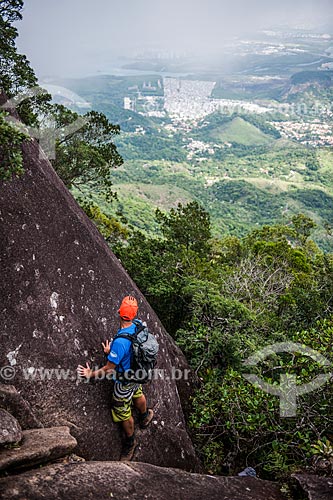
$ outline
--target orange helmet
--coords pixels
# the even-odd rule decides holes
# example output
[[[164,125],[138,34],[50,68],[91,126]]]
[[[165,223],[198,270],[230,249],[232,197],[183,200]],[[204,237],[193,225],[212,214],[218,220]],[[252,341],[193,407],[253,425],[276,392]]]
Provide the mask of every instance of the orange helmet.
[[[137,301],[134,297],[130,296],[126,296],[122,301],[122,302],[118,311],[120,317],[126,321],[130,321],[134,319],[136,317],[138,309],[138,305]]]

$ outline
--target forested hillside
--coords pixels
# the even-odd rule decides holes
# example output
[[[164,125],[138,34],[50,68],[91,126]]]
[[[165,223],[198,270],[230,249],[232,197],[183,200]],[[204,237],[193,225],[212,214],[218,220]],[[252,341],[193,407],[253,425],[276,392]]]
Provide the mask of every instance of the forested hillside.
[[[117,77],[107,76],[78,80],[58,81],[79,93],[96,109],[103,112],[114,123],[120,123],[121,133],[115,140],[125,164],[112,173],[112,180],[119,199],[111,206],[106,206],[94,187],[83,188],[107,214],[115,216],[120,213],[135,227],[151,235],[156,229],[153,213],[156,208],[169,209],[184,201],[197,201],[205,206],[211,215],[214,235],[220,236],[227,233],[242,236],[252,229],[265,224],[286,223],[294,215],[301,212],[314,219],[318,225],[312,236],[322,249],[332,252],[333,242],[330,232],[331,224],[333,157],[330,129],[332,125],[332,83],[331,72],[306,71],[297,73],[279,82],[279,94],[260,97],[262,90],[259,85],[242,81],[233,85],[236,93],[231,101],[221,94],[221,89],[227,89],[230,83],[218,82],[207,102],[216,102],[217,87],[225,109],[186,124],[161,111],[160,103],[149,99],[163,99],[162,78],[157,75]],[[260,84],[266,91],[276,89],[276,79]],[[124,109],[122,98],[129,98],[132,109]],[[243,94],[239,87],[246,90],[246,101],[241,101]]]
[[[281,418],[279,399],[250,384],[242,375],[250,369],[243,366],[244,360],[264,347],[282,342],[292,342],[314,349],[332,361],[333,329],[333,254],[323,254],[310,238],[315,222],[302,215],[294,216],[288,225],[267,226],[249,233],[241,239],[229,235],[221,239],[212,238],[209,214],[195,202],[172,210],[167,214],[157,211],[156,218],[162,234],[160,238],[150,238],[139,232],[134,232],[125,245],[117,243],[113,247],[123,264],[155,309],[186,355],[199,378],[198,392],[194,398],[190,424],[197,448],[208,470],[218,474],[235,471],[239,465],[250,465],[258,469],[264,477],[285,478],[290,472],[299,468],[315,466],[314,457],[324,461],[332,451],[332,388],[330,383],[324,384],[320,389],[298,398],[298,408],[294,418]],[[326,369],[303,353],[272,354],[251,369],[253,374],[261,375],[267,383],[277,386],[281,375],[286,371],[296,377],[298,385],[309,382]]]

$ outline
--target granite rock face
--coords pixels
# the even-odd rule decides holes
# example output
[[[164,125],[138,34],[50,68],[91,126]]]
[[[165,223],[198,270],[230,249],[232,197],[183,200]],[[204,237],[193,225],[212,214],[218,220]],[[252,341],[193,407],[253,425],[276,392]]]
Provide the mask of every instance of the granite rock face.
[[[140,445],[135,459],[159,465],[198,470],[200,466],[185,426],[184,417],[179,394],[188,394],[191,383],[182,379],[176,382],[173,377],[172,367],[187,367],[184,356],[164,329],[156,315],[109,248],[96,228],[83,212],[52,168],[35,141],[29,141],[23,146],[25,174],[20,178],[0,183],[0,269],[2,280],[0,308],[1,335],[0,367],[6,367],[10,376],[1,382],[13,384],[30,404],[35,416],[45,427],[67,425],[78,442],[77,453],[87,459],[100,460],[115,460],[119,458],[121,443],[117,425],[112,424],[110,412],[111,382],[106,380],[89,383],[77,382],[75,367],[88,361],[94,366],[105,363],[101,342],[112,338],[118,327],[117,309],[123,296],[131,294],[137,298],[140,306],[139,317],[146,321],[160,342],[160,352],[158,364],[159,374],[145,389],[149,404],[155,410],[155,419],[150,428],[140,434]]]
[[[294,474],[293,477],[296,481],[303,492],[309,500],[331,500],[333,497],[333,478],[307,474]]]
[[[0,471],[7,470],[15,468],[30,467],[57,459],[66,455],[73,451],[77,444],[76,440],[70,435],[68,426],[38,429],[34,429],[23,431],[23,439],[18,448],[9,449],[0,451]]]
[[[11,444],[21,441],[22,437],[22,431],[20,426],[17,420],[9,413],[5,410],[0,408],[0,445],[4,445]]]
[[[47,498],[49,500],[76,500],[80,498],[95,500],[97,498],[114,498],[120,500],[169,500],[173,498],[179,500],[286,500],[276,484],[254,478],[223,477],[194,474],[179,470],[159,467],[142,463],[98,462],[77,463],[79,464],[57,465],[50,465],[40,470],[24,473],[18,476],[0,479],[0,495],[7,499],[15,500]]]
[[[36,418],[30,405],[18,392],[15,387],[10,385],[0,384],[0,406],[6,410],[14,416],[18,421],[22,429],[27,429],[38,428],[43,427],[40,421]]]

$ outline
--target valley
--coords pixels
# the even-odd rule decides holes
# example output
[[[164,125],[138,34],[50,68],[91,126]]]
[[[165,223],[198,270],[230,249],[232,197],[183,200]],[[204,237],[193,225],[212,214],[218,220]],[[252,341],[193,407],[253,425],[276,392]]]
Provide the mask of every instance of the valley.
[[[180,60],[161,54],[138,57],[135,62],[126,65],[125,69],[150,69],[156,62],[165,63],[161,72],[122,76],[99,75],[78,79],[64,79],[54,82],[78,93],[94,110],[103,112],[112,122],[121,125],[121,134],[115,141],[125,163],[113,172],[111,179],[119,198],[108,205],[92,186],[84,186],[83,192],[90,195],[106,214],[122,217],[130,226],[151,234],[158,230],[153,213],[157,207],[167,210],[181,203],[197,200],[210,212],[216,237],[227,233],[242,236],[251,228],[273,223],[286,222],[294,215],[301,212],[313,218],[317,225],[313,238],[322,249],[332,251],[333,239],[330,232],[333,203],[333,103],[333,78],[330,35],[301,32],[288,33],[271,32],[262,34],[262,39],[253,42],[243,40],[226,49],[225,57],[234,50],[235,60],[242,59],[242,65],[228,70],[210,59],[203,66],[189,58],[184,68]],[[172,72],[194,70],[187,76],[175,77]]]

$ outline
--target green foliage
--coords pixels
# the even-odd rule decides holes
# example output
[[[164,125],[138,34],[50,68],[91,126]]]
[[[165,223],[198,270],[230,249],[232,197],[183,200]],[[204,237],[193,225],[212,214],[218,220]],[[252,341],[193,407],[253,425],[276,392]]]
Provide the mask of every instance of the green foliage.
[[[2,0],[0,7],[0,14],[2,18],[6,21],[13,22],[22,19],[21,12],[23,5],[23,0]]]
[[[207,443],[204,445],[203,454],[203,462],[204,466],[208,473],[213,474],[217,470],[223,470],[223,462],[224,452],[223,443],[208,439]]]
[[[164,207],[148,196],[151,185],[161,190],[175,186],[186,193],[185,201],[196,200],[207,208],[211,217],[213,233],[220,236],[227,233],[242,237],[252,229],[263,224],[285,223],[295,214],[302,212],[316,221],[317,227],[312,238],[325,251],[332,251],[333,239],[325,230],[331,219],[332,197],[332,148],[310,147],[281,137],[272,122],[287,120],[286,116],[276,112],[258,114],[242,112],[232,115],[215,113],[202,119],[195,128],[190,130],[169,128],[170,118],[153,118],[123,109],[123,98],[128,95],[134,101],[139,92],[145,94],[144,82],[150,81],[160,94],[164,91],[156,84],[160,78],[155,75],[116,77],[106,75],[75,80],[67,80],[58,82],[84,96],[96,110],[103,112],[112,122],[121,124],[122,133],[116,139],[118,150],[125,161],[125,167],[113,173],[113,182],[125,190],[121,203],[126,207],[126,215],[132,225],[153,235],[157,226],[148,215],[149,223],[143,223],[148,212],[153,213],[157,206],[167,210],[174,206],[173,201]],[[289,84],[282,80],[257,80],[243,76],[236,80],[221,82],[220,90],[235,91],[241,94],[235,97],[257,102],[262,97],[272,97],[279,102],[285,102]],[[188,159],[189,146],[197,138],[213,149],[215,153],[197,152]],[[328,88],[320,86],[320,95],[313,101],[329,107],[331,102]],[[224,133],[232,132],[232,148],[224,145]],[[310,54],[300,55],[296,58],[306,63]],[[140,184],[140,192],[133,201],[132,190],[136,191]],[[300,100],[307,99],[308,92],[301,92]],[[261,102],[269,108],[278,102]],[[294,120],[309,119],[303,115]],[[323,121],[329,124],[330,119],[323,117]],[[114,214],[118,209],[118,205],[114,203]],[[310,112],[309,121],[314,119]]]
[[[31,66],[25,55],[19,54],[16,45],[16,39],[18,35],[18,29],[12,24],[22,19],[21,12],[23,8],[23,0],[6,0],[1,2],[0,11],[0,92],[5,94],[7,98],[12,98],[18,95],[26,93],[28,89],[37,87],[37,79]],[[43,95],[35,95],[29,96],[27,93],[27,98],[17,106],[16,110],[24,123],[33,126],[37,125],[37,118],[36,114],[52,97],[46,93]]]
[[[156,218],[161,227],[162,232],[165,238],[176,245],[183,245],[187,251],[192,250],[202,257],[206,255],[210,248],[209,241],[211,237],[210,215],[196,202],[191,202],[184,207],[179,203],[177,209],[171,209],[168,215],[164,214],[158,209],[156,211]]]
[[[130,236],[127,245],[114,248],[130,275],[138,284],[169,330],[173,333],[179,326],[179,317],[184,321],[188,313],[187,294],[182,292],[185,280],[190,280],[192,277],[198,279],[207,273],[208,260],[206,255],[209,250],[210,226],[208,214],[197,203],[192,203],[184,207],[180,204],[176,210],[171,211],[168,216],[157,210],[156,216],[164,237],[156,238],[148,238],[143,234],[137,231]]]
[[[27,135],[13,126],[10,122],[6,121],[7,114],[3,112],[0,112],[0,180],[7,181],[11,179],[13,175],[18,176],[24,172],[23,165],[23,161],[21,152],[22,142],[28,138]]]
[[[331,188],[332,164],[332,155],[328,148],[323,152],[299,147],[281,141],[279,145],[269,149],[260,147],[246,147],[243,151],[239,146],[217,150],[212,158],[201,163],[157,160],[149,159],[149,150],[145,156],[146,160],[126,161],[125,167],[114,172],[113,177],[114,184],[124,185],[123,203],[133,205],[131,192],[140,185],[140,205],[152,213],[159,204],[148,198],[152,186],[164,193],[174,186],[183,191],[185,200],[196,200],[208,210],[211,217],[212,230],[215,235],[231,234],[241,237],[253,229],[264,224],[270,225],[289,222],[292,216],[301,212],[315,220],[317,224],[313,236],[314,241],[325,251],[332,251],[333,240],[325,228],[330,224],[331,218],[333,193]],[[131,148],[131,135],[124,150],[124,141],[116,140],[124,157]],[[128,209],[127,215],[131,223],[138,228],[143,225],[136,225],[136,219]],[[314,164],[320,163],[318,170],[306,169],[306,164]],[[169,209],[174,205],[172,201],[164,208]],[[168,158],[168,154],[163,152],[159,157]],[[155,230],[155,225],[152,225],[151,235]],[[136,158],[140,158],[139,149]],[[305,181],[310,180],[311,184]]]
[[[144,235],[137,231],[132,234],[128,240],[128,245],[113,248],[128,272],[138,285],[158,314],[162,317],[165,324],[171,332],[175,329],[174,321],[182,314],[184,305],[181,301],[177,301],[178,292],[180,287],[182,270],[182,262],[178,255],[174,254],[169,248],[166,242],[160,239],[149,239]]]
[[[6,93],[8,97],[12,97],[29,86],[35,86],[37,81],[33,71],[30,66],[28,61],[25,56],[18,54],[15,42],[18,35],[18,31],[13,25],[13,23],[22,19],[21,12],[23,5],[23,0],[7,0],[1,2],[0,9],[0,57],[1,61],[0,70],[0,88]]]
[[[119,127],[111,124],[103,114],[93,111],[86,114],[82,117],[85,121],[80,128],[67,135],[61,137],[61,132],[65,127],[69,127],[74,124],[79,120],[79,115],[60,105],[55,105],[51,107],[50,114],[55,123],[55,129],[58,130],[60,137],[57,142],[56,153],[56,157],[52,162],[55,169],[64,182],[69,188],[73,186],[79,186],[94,181],[96,187],[103,187],[108,200],[110,200],[113,194],[111,188],[112,184],[111,179],[111,170],[116,167],[122,165],[122,160],[113,141],[114,136],[119,134]]]
[[[331,442],[330,442],[328,438],[324,438],[323,440],[319,440],[314,444],[312,446],[312,451],[314,455],[317,455],[324,459],[332,459],[333,457],[333,446]]]
[[[332,296],[333,256],[323,254],[310,239],[311,231],[315,229],[314,221],[302,214],[293,217],[288,225],[265,226],[250,233],[241,240],[230,235],[220,240],[211,238],[208,214],[200,205],[191,203],[172,210],[167,214],[156,211],[163,238],[149,238],[139,233],[133,234],[125,245],[119,245],[116,250],[124,265],[153,306],[168,329],[175,337],[201,382],[200,387],[193,399],[193,409],[190,422],[196,447],[207,469],[213,473],[236,472],[245,465],[252,465],[263,477],[283,478],[292,471],[309,463],[313,453],[313,445],[319,437],[329,435],[331,427],[332,390],[330,384],[298,398],[298,413],[296,418],[280,418],[279,399],[250,384],[243,376],[244,370],[243,363],[250,355],[266,346],[281,342],[291,341],[312,348],[332,360],[333,328],[332,318],[333,310]],[[279,385],[281,373],[294,374],[298,384],[312,381],[323,369],[317,362],[301,353],[281,353],[270,356],[252,370],[271,385]]]
[[[215,141],[223,142],[227,142],[248,147],[248,146],[265,145],[271,143],[271,138],[263,133],[257,126],[261,122],[254,120],[249,120],[233,114],[230,121],[230,117],[225,118],[222,114],[221,124],[216,125],[216,127],[212,128],[212,122],[209,126],[202,129],[196,134],[198,138],[205,139],[209,138]]]
[[[268,117],[267,115],[263,117],[264,116],[253,114],[248,114],[244,116],[244,119],[256,127],[262,132],[267,135],[269,135],[277,139],[281,138],[281,135],[279,131],[268,121]]]
[[[85,199],[79,199],[80,204],[83,209],[87,215],[95,224],[107,242],[112,245],[126,240],[129,234],[128,230],[116,219],[113,217],[109,217],[103,213],[99,206],[95,204],[89,200]]]
[[[145,160],[149,161],[154,160],[165,160],[181,162],[186,159],[186,154],[183,148],[183,144],[173,138],[166,137],[162,135],[151,135],[147,133],[143,135],[139,135],[121,136],[117,143],[120,151],[126,160]]]
[[[220,467],[229,465],[230,470],[234,472],[246,463],[256,467],[265,477],[282,477],[299,465],[305,466],[313,453],[313,444],[317,436],[325,435],[329,430],[331,421],[330,415],[333,398],[331,387],[327,384],[320,390],[305,395],[298,399],[298,412],[295,418],[281,418],[279,412],[279,400],[248,383],[242,376],[241,371],[229,367],[225,372],[220,368],[200,370],[203,381],[201,388],[194,398],[194,409],[190,423],[195,431],[197,445],[205,461],[208,459],[206,445],[207,441],[224,444],[224,461],[212,470],[216,473],[222,472]],[[284,355],[275,359],[263,361],[262,372],[265,380],[270,383],[277,383],[276,366],[289,373],[297,372],[299,384],[312,379],[319,369],[315,361],[301,355],[291,356]],[[321,346],[319,350],[327,355],[333,340],[333,324],[325,322],[308,331],[297,333],[290,337],[290,340],[318,348],[318,336],[321,340]]]
[[[332,72],[314,71],[302,71],[292,75],[290,80],[293,85],[297,85],[307,83],[314,82],[326,85],[332,85],[333,83],[332,77],[333,73]]]
[[[36,78],[25,56],[18,54],[15,43],[18,33],[17,29],[11,24],[22,19],[21,12],[23,5],[23,0],[6,0],[1,2],[0,11],[0,93],[5,93],[6,97],[9,98],[24,90],[29,86],[34,86],[37,82]],[[9,116],[4,112],[0,112],[0,158],[1,162],[0,175],[0,180],[8,180],[14,175],[21,175],[23,172],[23,161],[21,151],[22,142],[27,138],[26,134],[18,130],[6,121],[6,116]],[[26,118],[26,123],[31,123],[30,109],[24,103],[20,108],[22,118]]]
[[[39,132],[40,136],[50,137],[52,142],[57,137],[56,155],[53,166],[68,187],[94,181],[97,188],[101,187],[105,190],[104,194],[108,200],[113,196],[111,188],[112,183],[110,177],[111,169],[122,164],[122,160],[113,141],[114,136],[119,134],[119,127],[111,124],[104,114],[92,111],[84,116],[85,121],[81,118],[82,125],[77,126],[80,119],[79,115],[60,105],[50,105],[51,96],[46,93],[36,93],[37,79],[25,56],[18,54],[15,43],[18,33],[16,28],[11,24],[22,18],[21,13],[23,6],[23,0],[7,0],[0,3],[0,89],[9,98],[19,95],[24,98],[16,109],[24,123],[34,127]],[[22,172],[22,159],[20,146],[25,136],[6,125],[3,112],[0,117],[0,129],[2,165],[1,178],[8,179],[12,173],[18,174]],[[30,89],[34,91],[29,93]]]

